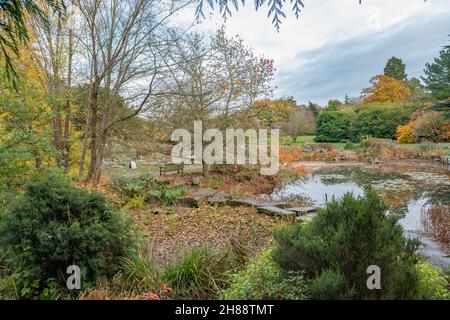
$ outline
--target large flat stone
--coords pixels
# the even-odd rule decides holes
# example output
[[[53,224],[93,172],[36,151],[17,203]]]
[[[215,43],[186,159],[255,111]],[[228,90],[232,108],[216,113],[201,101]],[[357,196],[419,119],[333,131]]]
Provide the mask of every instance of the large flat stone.
[[[198,207],[202,204],[207,203],[209,198],[217,194],[217,190],[208,188],[204,188],[206,189],[199,189],[192,192],[191,194],[181,198],[178,201],[179,204],[190,207]]]
[[[227,194],[222,192],[219,192],[217,193],[208,199],[209,204],[214,205],[224,206],[228,204],[226,203],[230,200],[228,195]]]
[[[292,217],[296,215],[296,213],[292,211],[287,210],[273,206],[262,206],[257,208],[258,212],[270,215],[282,216],[287,217]]]
[[[227,205],[234,207],[242,206],[253,207],[257,207],[261,205],[262,204],[258,201],[254,199],[231,199],[227,201]]]
[[[263,201],[261,204],[261,206],[272,206],[280,208],[285,209],[289,208],[291,205],[290,203],[281,201]]]
[[[230,199],[227,204],[227,205],[232,206],[240,206],[257,207],[261,206],[266,207],[276,207],[285,209],[286,208],[290,206],[289,203],[280,201],[272,201],[260,200],[248,198],[249,199]]]

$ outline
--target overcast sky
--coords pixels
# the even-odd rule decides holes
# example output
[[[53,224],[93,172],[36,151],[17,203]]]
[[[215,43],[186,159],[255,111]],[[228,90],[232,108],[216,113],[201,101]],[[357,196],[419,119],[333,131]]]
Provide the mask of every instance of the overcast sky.
[[[361,6],[357,0],[304,0],[305,7],[298,21],[291,13],[284,21],[278,34],[267,17],[266,7],[259,12],[255,12],[250,0],[247,0],[248,4],[224,23],[229,34],[240,34],[248,45],[254,48],[258,54],[274,59],[277,70],[273,85],[277,87],[276,96],[294,96],[299,103],[312,101],[324,104],[330,99],[337,98],[342,100],[346,93],[354,97],[359,96],[362,88],[367,87],[371,77],[381,73],[388,58],[394,56],[402,58],[406,63],[408,76],[418,77],[422,74],[425,63],[434,60],[442,46],[449,44],[450,24],[450,0],[374,0],[364,0]],[[219,15],[214,13],[207,16],[206,20],[193,29],[200,31],[215,31],[223,22]],[[188,18],[193,14],[188,12],[183,18]]]

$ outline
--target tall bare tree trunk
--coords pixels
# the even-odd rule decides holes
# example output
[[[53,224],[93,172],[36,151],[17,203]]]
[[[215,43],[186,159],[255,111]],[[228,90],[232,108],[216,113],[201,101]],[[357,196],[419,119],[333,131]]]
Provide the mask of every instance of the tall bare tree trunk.
[[[64,167],[66,172],[68,171],[70,164],[70,129],[71,107],[71,101],[69,97],[66,102],[65,109],[64,137]],[[73,31],[70,27],[69,32],[69,50],[68,65],[67,86],[68,90],[71,90],[72,80],[72,72],[73,50]]]
[[[87,124],[85,130],[83,139],[82,150],[79,165],[79,178],[82,178],[84,174],[84,170],[85,162],[88,146],[88,139],[89,135],[88,128],[88,121],[87,119]]]
[[[98,138],[97,125],[98,119],[99,88],[99,84],[95,80],[91,88],[90,106],[91,113],[90,120],[90,152],[91,150],[90,159],[90,163],[87,177],[85,182],[92,182],[94,175],[95,171],[95,167],[97,163],[98,147]]]
[[[54,146],[57,152],[56,158],[58,166],[60,166],[62,162],[62,157],[61,153],[62,147],[62,131],[61,122],[60,107],[58,106],[53,110],[55,110],[55,114],[53,120],[53,135],[54,133],[53,140]]]
[[[96,161],[94,169],[93,184],[96,189],[100,183],[102,166],[104,155],[104,149],[106,144],[106,140],[107,138],[106,134],[103,134],[99,139]]]

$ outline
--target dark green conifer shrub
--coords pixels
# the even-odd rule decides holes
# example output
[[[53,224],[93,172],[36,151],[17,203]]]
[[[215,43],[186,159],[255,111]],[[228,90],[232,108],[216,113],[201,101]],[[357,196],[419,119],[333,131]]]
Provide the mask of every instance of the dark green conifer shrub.
[[[51,179],[46,179],[28,185],[24,194],[18,197],[5,214],[0,225],[0,249],[6,253],[4,260],[12,271],[12,277],[21,297],[32,298],[48,292],[49,286],[53,288],[65,288],[68,275],[66,271],[68,266],[75,265],[80,266],[82,285],[86,287],[93,283],[98,276],[113,276],[119,260],[134,243],[134,234],[131,227],[122,215],[109,206],[102,195],[73,187],[70,183]]]
[[[318,299],[406,299],[416,297],[417,293],[418,274],[415,265],[417,261],[416,250],[418,245],[417,241],[404,238],[401,226],[396,223],[396,218],[386,215],[387,207],[374,191],[367,191],[364,197],[356,198],[350,194],[345,195],[341,201],[332,200],[327,207],[319,212],[316,218],[307,224],[297,224],[280,229],[276,234],[277,245],[273,253],[274,259],[285,271],[304,271],[311,284],[312,297]],[[381,270],[381,290],[369,290],[366,283],[369,276],[367,272],[368,267],[374,265],[379,266]]]

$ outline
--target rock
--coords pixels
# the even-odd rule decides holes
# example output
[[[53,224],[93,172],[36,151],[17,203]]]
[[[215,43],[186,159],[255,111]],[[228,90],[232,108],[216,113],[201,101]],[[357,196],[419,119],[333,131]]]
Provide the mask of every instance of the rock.
[[[226,203],[230,200],[228,195],[226,193],[222,192],[218,192],[213,196],[209,198],[208,202],[212,205],[218,205],[223,206],[228,204]]]
[[[234,207],[241,206],[253,207],[257,207],[261,205],[262,204],[258,201],[254,199],[231,199],[227,201],[227,205]]]
[[[281,201],[276,201],[278,202],[264,202],[260,205],[263,206],[274,206],[279,208],[286,209],[291,205],[290,203]]]
[[[194,177],[192,180],[192,186],[196,186],[198,187],[202,184],[203,180],[203,178],[201,177]]]
[[[213,196],[217,193],[217,190],[208,188],[204,188],[206,189],[199,189],[194,191],[189,195],[185,197],[179,199],[178,203],[185,206],[198,208],[201,204],[207,203],[209,198]]]
[[[314,207],[299,207],[295,208],[288,208],[288,210],[295,212],[301,215],[305,215],[304,214],[316,212],[318,209]]]
[[[283,209],[273,206],[262,206],[257,208],[258,212],[270,215],[282,216],[287,217],[292,217],[296,215],[296,213],[295,212]]]
[[[235,207],[238,206],[258,207],[262,206],[263,207],[276,207],[284,209],[290,206],[290,204],[286,202],[278,201],[266,201],[247,198],[249,199],[231,199],[227,201],[227,205]]]

